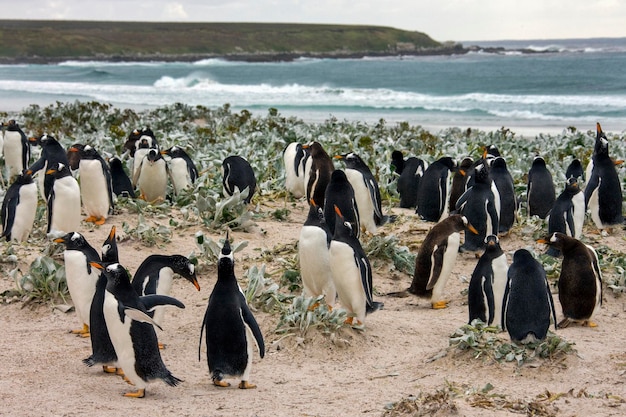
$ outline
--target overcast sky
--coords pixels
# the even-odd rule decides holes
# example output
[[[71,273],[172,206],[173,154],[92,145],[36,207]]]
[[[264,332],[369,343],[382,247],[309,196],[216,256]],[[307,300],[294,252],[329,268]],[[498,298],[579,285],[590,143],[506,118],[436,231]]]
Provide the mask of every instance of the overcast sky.
[[[0,0],[0,19],[35,19],[157,21],[323,23],[334,24],[362,24],[388,26],[408,30],[425,32],[438,41],[581,38],[594,37],[626,37],[626,1],[620,0],[373,0],[186,0],[180,1],[158,0],[8,0]]]

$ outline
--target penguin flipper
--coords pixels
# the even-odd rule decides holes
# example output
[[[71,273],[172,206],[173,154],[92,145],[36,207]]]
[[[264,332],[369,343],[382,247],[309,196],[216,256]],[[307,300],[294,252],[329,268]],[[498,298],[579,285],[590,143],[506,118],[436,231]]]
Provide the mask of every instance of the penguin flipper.
[[[487,324],[490,325],[492,324],[495,318],[495,303],[492,284],[492,277],[488,276],[487,277],[483,276],[482,278],[483,282],[483,291],[485,295],[487,302],[487,307],[488,312],[487,317]]]
[[[426,286],[426,290],[432,290],[437,282],[441,273],[442,267],[443,267],[444,255],[447,249],[447,241],[446,241],[440,245],[435,245],[433,248],[433,252],[431,264],[431,271],[428,282]]]
[[[265,354],[265,349],[264,340],[260,329],[256,320],[252,314],[249,308],[245,302],[245,297],[244,302],[241,309],[242,317],[246,325],[249,327],[253,334],[259,349],[259,353],[261,358],[263,358]]]
[[[148,312],[153,311],[155,307],[160,306],[168,305],[172,305],[182,309],[186,306],[181,302],[175,298],[168,296],[164,295],[152,294],[140,296],[140,299],[146,308]]]
[[[11,233],[15,217],[16,208],[19,203],[19,196],[18,196],[15,203],[7,200],[4,204],[6,209],[3,215],[2,221],[3,227],[2,237],[6,237],[6,240],[9,241],[11,240]],[[10,199],[13,200],[13,198]]]
[[[163,330],[161,326],[157,323],[149,316],[145,313],[140,310],[134,308],[128,307],[124,307],[123,314],[133,320],[140,322],[148,323],[153,325],[157,327],[161,330]]]
[[[355,253],[354,259],[359,271],[361,278],[362,285],[366,296],[366,303],[370,308],[374,307],[372,292],[372,274],[370,264],[364,256],[359,256]]]
[[[584,190],[585,202],[585,208],[587,209],[588,204],[591,197],[596,188],[599,186],[599,177],[596,173],[592,171],[592,173],[591,177],[586,185]]]
[[[368,190],[373,203],[375,223],[379,226],[383,224],[384,217],[382,213],[381,200],[380,192],[374,178],[369,178],[364,181]]]

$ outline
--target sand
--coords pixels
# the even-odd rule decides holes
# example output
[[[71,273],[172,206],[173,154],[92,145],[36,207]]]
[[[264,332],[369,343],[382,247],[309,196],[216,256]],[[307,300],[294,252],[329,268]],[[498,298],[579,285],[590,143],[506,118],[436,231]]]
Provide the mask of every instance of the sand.
[[[620,416],[626,414],[626,359],[625,336],[626,300],[604,287],[604,304],[596,318],[597,329],[573,325],[556,333],[575,344],[576,353],[554,360],[537,360],[519,366],[485,357],[476,359],[469,354],[448,349],[450,335],[468,320],[465,290],[476,262],[474,254],[460,254],[446,289],[451,304],[444,310],[431,310],[429,301],[413,297],[395,298],[385,294],[407,288],[412,278],[376,260],[374,274],[375,300],[385,302],[385,308],[367,317],[364,331],[345,328],[332,338],[311,329],[304,337],[276,334],[278,315],[255,311],[266,342],[265,359],[255,356],[251,378],[257,389],[241,390],[236,387],[239,381],[231,380],[232,388],[217,388],[210,383],[204,344],[197,359],[200,327],[208,299],[216,279],[216,266],[204,266],[199,273],[200,292],[183,279],[176,279],[171,294],[186,304],[185,310],[169,308],[158,339],[167,345],[161,356],[172,373],[185,381],[177,387],[170,387],[159,381],[150,382],[144,399],[124,398],[122,394],[132,389],[119,377],[103,373],[99,366],[90,368],[81,363],[90,353],[90,342],[67,332],[80,326],[75,311],[63,312],[49,305],[27,306],[19,302],[0,305],[0,356],[3,368],[0,383],[0,415],[33,415],[64,416],[87,415],[176,416],[353,416],[422,415],[503,416],[512,414],[574,416]],[[304,200],[286,204],[291,213],[285,221],[272,220],[270,213],[285,206],[283,202],[271,203],[264,197],[256,197],[257,225],[252,232],[231,232],[234,242],[248,240],[250,245],[236,255],[236,272],[242,286],[245,269],[263,264],[276,281],[282,272],[281,255],[267,255],[280,245],[295,245],[307,211]],[[175,229],[170,243],[150,247],[130,238],[119,243],[121,262],[133,272],[145,257],[155,253],[188,255],[196,249],[194,235],[199,230],[215,240],[224,237],[225,232],[207,230],[195,225],[185,229]],[[393,209],[399,221],[379,228],[378,235],[394,234],[415,253],[431,224],[418,221],[411,210]],[[83,224],[83,232],[92,246],[99,247],[114,224],[123,238],[122,221],[134,226],[137,215],[123,211],[109,218],[104,226],[94,229]],[[500,240],[511,262],[511,253],[522,247],[545,249],[516,227],[512,234]],[[594,236],[592,224],[584,229],[596,242],[626,252],[623,229],[608,237]],[[36,240],[18,248],[21,269],[25,270],[46,242]],[[7,272],[16,266],[5,262],[0,280],[0,292],[16,287]],[[558,320],[563,316],[555,293]],[[166,222],[170,216],[156,220]],[[180,214],[172,209],[173,218]]]

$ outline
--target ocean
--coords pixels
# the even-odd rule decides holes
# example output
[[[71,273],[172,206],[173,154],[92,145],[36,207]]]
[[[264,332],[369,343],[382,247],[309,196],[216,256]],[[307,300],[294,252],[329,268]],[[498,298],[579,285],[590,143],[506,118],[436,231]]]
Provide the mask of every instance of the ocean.
[[[489,129],[504,127],[523,133],[560,132],[571,125],[582,130],[594,129],[598,121],[607,132],[620,132],[626,129],[626,38],[612,39],[591,39],[467,42],[463,44],[508,48],[506,53],[477,52],[452,56],[422,56],[349,59],[301,59],[289,62],[249,63],[211,59],[194,62],[159,62],[127,63],[71,61],[47,65],[0,65],[0,111],[16,112],[31,104],[46,106],[55,102],[98,101],[125,108],[142,109],[182,102],[191,105],[218,107],[228,103],[233,110],[247,109],[254,114],[263,115],[272,107],[285,116],[295,116],[310,122],[322,121],[332,117],[343,120],[375,122],[383,118],[387,123],[408,122],[430,128],[455,127]],[[510,50],[523,48],[538,53],[522,53]]]

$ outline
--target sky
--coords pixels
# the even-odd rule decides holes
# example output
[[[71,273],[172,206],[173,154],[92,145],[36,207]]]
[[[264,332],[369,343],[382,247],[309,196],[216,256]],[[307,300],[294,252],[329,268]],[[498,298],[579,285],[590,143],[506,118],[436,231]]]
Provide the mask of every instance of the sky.
[[[35,19],[133,21],[224,22],[251,22],[356,24],[388,26],[406,30],[424,32],[439,42],[448,41],[585,38],[600,37],[626,37],[626,1],[620,0],[369,0],[125,0],[20,0],[0,0],[0,19]]]

